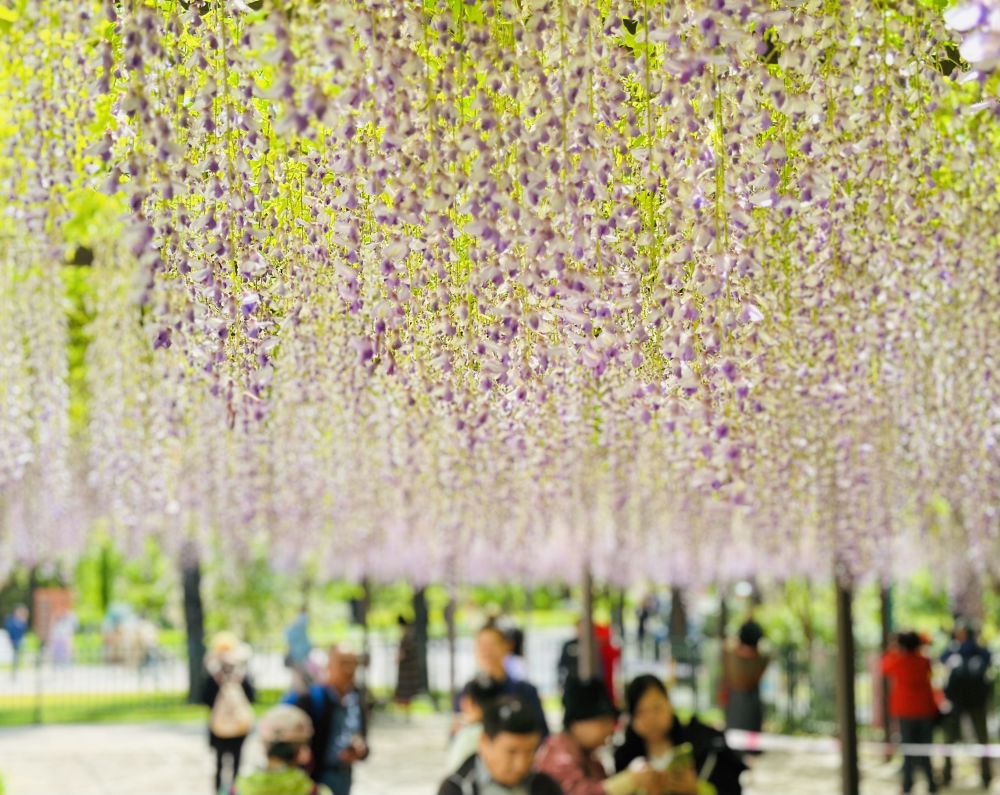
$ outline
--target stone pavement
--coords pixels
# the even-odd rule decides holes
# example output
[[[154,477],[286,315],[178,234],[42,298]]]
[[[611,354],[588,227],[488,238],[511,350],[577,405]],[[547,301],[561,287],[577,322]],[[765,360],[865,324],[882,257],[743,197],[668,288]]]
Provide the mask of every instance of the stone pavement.
[[[202,725],[143,724],[27,727],[0,730],[0,770],[6,778],[8,795],[137,795],[143,792],[158,795],[211,795],[212,761]],[[442,770],[447,722],[443,716],[418,716],[410,724],[399,718],[379,716],[373,727],[371,760],[359,766],[354,795],[434,795]],[[834,755],[793,755],[770,753],[760,758],[745,779],[747,795],[835,795],[839,790],[837,759]],[[864,795],[892,795],[899,792],[897,766],[869,758],[865,759]],[[974,769],[967,761],[958,768],[963,786],[949,791],[956,793],[976,793]],[[245,769],[260,762],[260,749],[252,737],[246,747]],[[918,783],[916,793],[926,791]]]

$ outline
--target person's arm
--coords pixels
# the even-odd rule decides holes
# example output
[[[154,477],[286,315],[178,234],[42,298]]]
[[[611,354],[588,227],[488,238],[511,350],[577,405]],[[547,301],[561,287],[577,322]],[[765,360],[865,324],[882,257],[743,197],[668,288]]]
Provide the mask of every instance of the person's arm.
[[[527,695],[532,709],[535,713],[537,723],[540,729],[543,741],[550,734],[543,706],[537,689],[532,685],[525,683],[530,691]]]
[[[249,674],[243,679],[242,683],[243,689],[248,700],[252,705],[256,700],[256,691],[252,679]]]
[[[458,731],[453,737],[447,751],[447,768],[451,773],[459,769],[472,755],[476,753],[478,741],[480,734],[472,724]]]
[[[690,726],[697,732],[696,748],[706,749],[703,754],[696,753],[699,779],[712,787],[711,793],[718,792],[728,795],[740,792],[740,776],[747,768],[740,756],[727,745],[724,734],[702,724],[696,719],[692,719]],[[698,795],[704,795],[699,789]]]
[[[208,707],[212,708],[219,692],[219,685],[215,678],[206,672],[202,687],[201,698],[201,703]]]

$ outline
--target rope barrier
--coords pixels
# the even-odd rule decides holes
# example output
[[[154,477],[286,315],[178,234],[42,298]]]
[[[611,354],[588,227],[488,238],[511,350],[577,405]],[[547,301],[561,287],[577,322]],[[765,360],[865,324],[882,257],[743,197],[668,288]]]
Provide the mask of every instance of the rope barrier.
[[[840,742],[835,738],[803,737],[738,730],[727,730],[726,739],[730,747],[739,751],[793,751],[798,753],[815,754],[840,753]],[[869,741],[859,743],[860,750],[873,754],[893,754],[900,753],[911,756],[935,756],[989,758],[1000,758],[1000,744],[957,743],[953,744],[942,743],[920,744],[889,743]]]

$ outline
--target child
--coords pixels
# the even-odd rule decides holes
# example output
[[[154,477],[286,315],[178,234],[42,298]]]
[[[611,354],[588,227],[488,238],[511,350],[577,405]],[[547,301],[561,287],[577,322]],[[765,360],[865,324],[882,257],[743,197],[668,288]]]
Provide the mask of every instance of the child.
[[[311,759],[310,744],[313,734],[312,722],[308,715],[298,707],[282,704],[270,709],[260,722],[258,732],[266,750],[267,766],[261,771],[239,777],[229,795],[331,795],[329,788],[324,785],[315,783],[303,769]]]
[[[473,679],[464,687],[459,699],[460,717],[460,726],[452,738],[448,751],[447,770],[452,773],[457,770],[471,757],[476,754],[479,740],[483,730],[483,715],[487,707],[501,695],[500,688],[489,679]]]

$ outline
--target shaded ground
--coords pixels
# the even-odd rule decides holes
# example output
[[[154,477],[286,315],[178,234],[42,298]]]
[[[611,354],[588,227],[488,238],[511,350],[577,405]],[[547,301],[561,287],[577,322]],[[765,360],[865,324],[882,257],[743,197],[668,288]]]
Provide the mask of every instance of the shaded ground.
[[[9,795],[52,795],[63,791],[79,795],[133,795],[142,791],[162,795],[210,795],[212,764],[202,725],[146,725],[52,726],[0,730],[0,770],[6,778]],[[447,720],[439,716],[419,716],[407,725],[402,718],[381,718],[373,728],[371,761],[359,766],[354,795],[434,795],[441,776]],[[839,791],[838,760],[834,755],[791,755],[772,753],[761,758],[746,779],[748,795],[834,795]],[[899,792],[897,765],[866,758],[863,795],[888,795]],[[976,792],[974,770],[969,762],[959,767],[961,787],[949,792]],[[260,752],[253,737],[248,741],[245,768],[260,763]],[[920,783],[915,792],[925,792]]]

